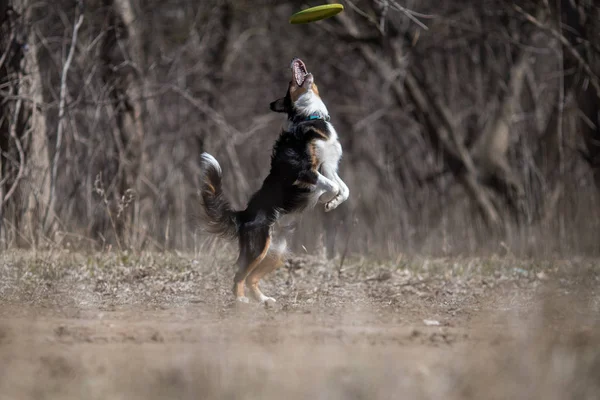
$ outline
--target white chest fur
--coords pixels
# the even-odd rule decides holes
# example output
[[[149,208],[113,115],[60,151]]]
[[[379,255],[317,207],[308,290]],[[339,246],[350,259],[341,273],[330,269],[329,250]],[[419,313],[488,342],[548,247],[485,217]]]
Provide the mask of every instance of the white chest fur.
[[[339,142],[337,133],[331,123],[327,123],[330,136],[328,140],[324,141],[317,141],[316,146],[317,156],[321,163],[320,168],[321,168],[330,172],[337,172],[339,163],[342,155],[342,148],[340,142]]]

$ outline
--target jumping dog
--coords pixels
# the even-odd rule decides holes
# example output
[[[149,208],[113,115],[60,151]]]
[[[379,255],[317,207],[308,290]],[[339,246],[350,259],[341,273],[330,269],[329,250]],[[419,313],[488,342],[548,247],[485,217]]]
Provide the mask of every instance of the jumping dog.
[[[336,131],[331,123],[328,111],[320,95],[312,73],[308,73],[305,64],[296,57],[291,63],[292,78],[285,96],[270,103],[270,110],[287,114],[283,129],[272,150],[271,168],[260,189],[253,194],[244,210],[234,211],[222,192],[222,170],[217,160],[207,152],[201,155],[202,178],[200,193],[205,228],[208,232],[226,238],[237,239],[239,243],[238,271],[235,275],[233,291],[238,301],[249,302],[244,290],[247,285],[253,298],[259,302],[276,301],[261,292],[258,285],[262,278],[283,264],[283,259],[286,248],[286,239],[278,222],[282,216],[297,213],[313,207],[318,203],[323,203],[326,212],[333,210],[349,198],[349,190],[338,174],[338,166],[343,153]]]

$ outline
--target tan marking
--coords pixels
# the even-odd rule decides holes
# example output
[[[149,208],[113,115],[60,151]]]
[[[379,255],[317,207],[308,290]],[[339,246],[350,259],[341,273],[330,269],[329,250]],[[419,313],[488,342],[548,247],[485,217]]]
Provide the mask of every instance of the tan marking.
[[[314,83],[313,83],[311,88],[314,93],[319,97],[320,97],[319,91],[317,85]]]
[[[248,286],[251,291],[254,298],[259,299],[264,295],[258,286],[260,280],[267,274],[271,272],[284,265],[283,254],[279,253],[275,253],[273,254],[268,254],[263,260],[256,268],[246,279]]]
[[[307,92],[307,89],[303,87],[298,86],[294,83],[293,82],[290,88],[290,96],[293,103],[296,103],[300,96],[301,96]]]
[[[311,165],[313,170],[317,171],[319,167],[319,160],[317,156],[317,152],[316,143],[313,139],[309,145],[309,153],[311,157]],[[318,132],[320,132],[316,129],[313,129]]]
[[[254,269],[258,266],[265,257],[268,251],[271,241],[270,235],[266,241],[265,246],[262,251],[260,255],[247,266],[244,271],[244,275],[239,282],[234,282],[234,292],[237,298],[244,297],[244,286],[246,278],[251,274]]]
[[[322,140],[328,140],[329,138],[329,136],[323,131],[319,129],[313,127],[313,131],[314,131],[320,136],[324,139]]]
[[[239,282],[235,282],[234,285],[234,293],[236,297],[236,298],[245,297],[245,288],[244,286],[245,282],[243,281]]]
[[[271,241],[271,237],[269,236],[268,236],[264,247],[262,251],[258,257],[251,263],[247,269],[246,269],[248,273],[246,276],[254,270],[259,263],[264,259],[267,253],[270,246]]]
[[[214,187],[210,182],[206,182],[206,186],[207,185],[209,190],[214,194],[216,193],[216,191]]]

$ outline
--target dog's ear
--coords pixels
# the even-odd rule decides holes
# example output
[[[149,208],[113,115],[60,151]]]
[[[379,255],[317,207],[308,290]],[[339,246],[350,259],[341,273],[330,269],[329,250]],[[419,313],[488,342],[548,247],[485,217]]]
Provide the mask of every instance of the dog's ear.
[[[270,103],[270,109],[275,112],[286,113],[287,111],[285,105],[285,98],[280,98]]]

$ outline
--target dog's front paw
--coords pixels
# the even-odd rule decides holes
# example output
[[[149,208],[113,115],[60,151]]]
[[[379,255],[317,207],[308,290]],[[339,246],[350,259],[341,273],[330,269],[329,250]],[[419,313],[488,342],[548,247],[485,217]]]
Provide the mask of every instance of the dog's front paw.
[[[337,195],[334,199],[330,201],[325,204],[325,212],[328,212],[336,208],[337,208],[338,205],[341,204],[342,200],[341,196]]]
[[[340,196],[341,190],[341,188],[337,185],[333,185],[335,186],[332,186],[331,190],[327,191],[320,196],[319,198],[319,202],[324,203],[328,203],[334,200],[339,196]]]
[[[319,202],[324,204],[328,203],[332,201],[336,198],[337,195],[333,193],[329,192],[326,192],[319,197]]]

